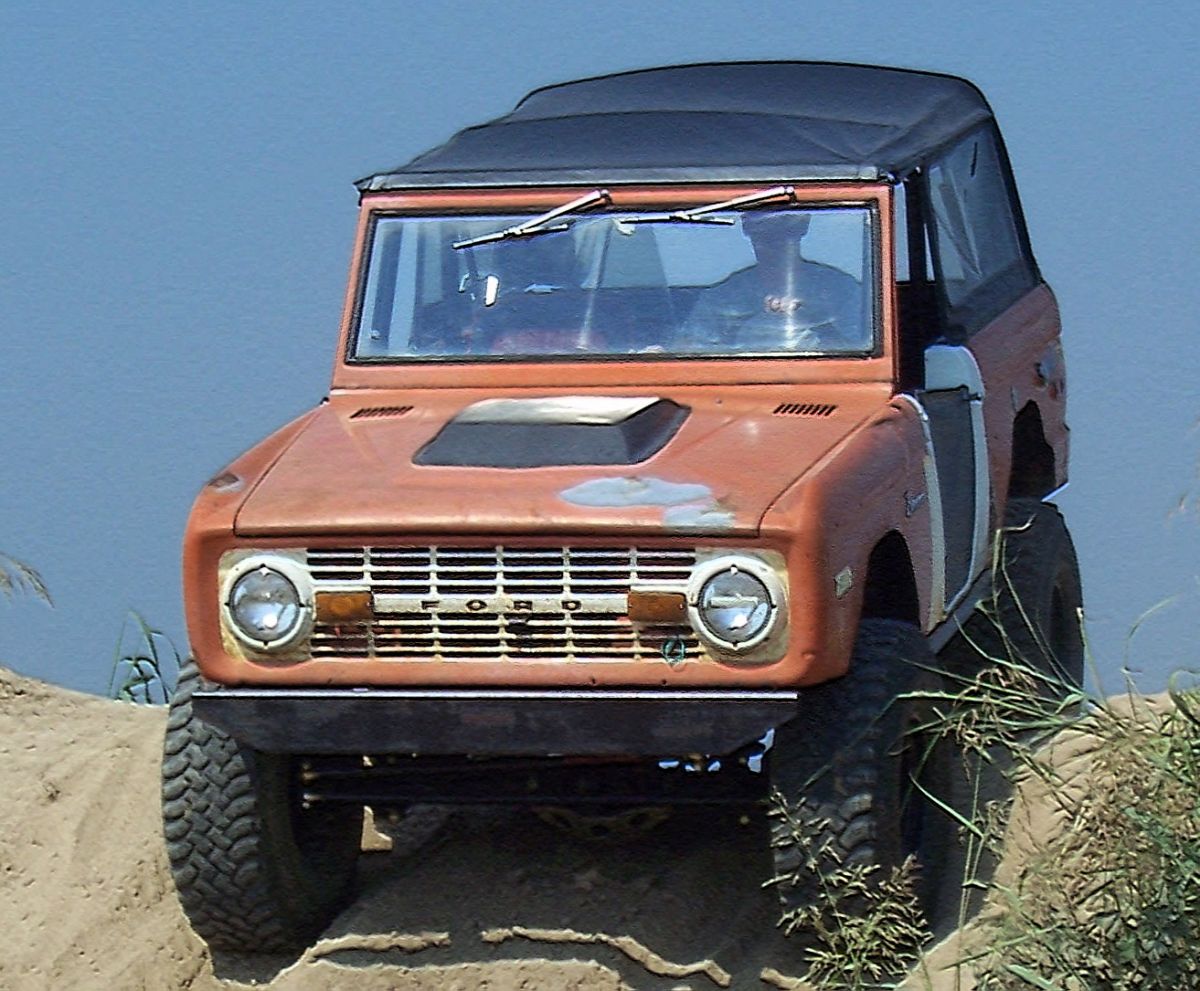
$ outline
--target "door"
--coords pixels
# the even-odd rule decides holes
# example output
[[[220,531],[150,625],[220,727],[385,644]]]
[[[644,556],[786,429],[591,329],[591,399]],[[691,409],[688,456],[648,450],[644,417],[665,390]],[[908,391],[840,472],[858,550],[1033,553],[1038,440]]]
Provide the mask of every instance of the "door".
[[[988,462],[983,417],[984,388],[979,368],[970,349],[952,345],[934,345],[925,350],[925,386],[916,396],[924,415],[927,445],[931,456],[933,480],[930,489],[933,551],[936,565],[941,562],[943,617],[957,605],[986,563],[990,498]]]

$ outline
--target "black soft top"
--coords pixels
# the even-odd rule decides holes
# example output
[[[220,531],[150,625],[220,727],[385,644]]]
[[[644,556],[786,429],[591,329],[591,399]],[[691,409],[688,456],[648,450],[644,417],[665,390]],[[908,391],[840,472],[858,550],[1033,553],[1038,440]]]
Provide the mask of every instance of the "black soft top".
[[[937,147],[992,116],[986,100],[974,85],[958,77],[885,67],[813,62],[734,62],[652,68],[569,82],[533,91],[505,116],[458,132],[445,143],[396,168],[360,179],[360,191],[457,187],[804,179],[869,180],[904,174]]]

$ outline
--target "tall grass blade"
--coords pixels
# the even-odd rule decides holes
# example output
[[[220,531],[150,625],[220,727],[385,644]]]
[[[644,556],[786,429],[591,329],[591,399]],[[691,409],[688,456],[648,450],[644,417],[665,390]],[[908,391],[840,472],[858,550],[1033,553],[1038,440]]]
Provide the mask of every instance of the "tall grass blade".
[[[53,601],[46,585],[36,570],[22,562],[0,551],[0,592],[10,597],[21,592],[27,592],[52,606]]]
[[[123,622],[114,650],[113,662],[109,683],[109,696],[117,700],[149,704],[165,704],[169,699],[170,690],[182,665],[182,656],[168,635],[161,630],[151,626],[139,612],[130,609]]]

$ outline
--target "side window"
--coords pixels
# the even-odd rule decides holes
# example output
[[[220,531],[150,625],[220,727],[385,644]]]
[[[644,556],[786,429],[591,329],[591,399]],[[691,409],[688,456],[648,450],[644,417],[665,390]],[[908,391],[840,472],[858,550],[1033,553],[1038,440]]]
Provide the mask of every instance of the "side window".
[[[906,283],[910,281],[910,253],[908,239],[908,215],[907,190],[904,184],[895,186],[893,200],[893,236],[895,259],[895,280],[899,283]]]
[[[941,335],[940,316],[934,292],[934,275],[930,258],[927,230],[922,220],[921,177],[913,174],[894,187],[893,236],[896,271],[896,294],[899,323],[899,370],[901,387],[907,390],[924,388],[924,349]]]
[[[369,356],[388,354],[391,349],[405,345],[415,303],[414,294],[417,249],[415,236],[406,236],[402,225],[381,220],[376,223],[374,236],[378,243],[371,260],[363,301],[363,309],[357,348],[360,353]],[[402,331],[405,340],[393,340],[393,331]]]
[[[1031,288],[1035,283],[1034,265],[1026,253],[1005,168],[990,130],[976,131],[928,166],[927,191],[934,238],[936,270],[948,311],[947,320],[967,333],[976,331]]]
[[[910,226],[913,220],[909,213],[915,209],[919,217],[919,205],[909,204],[911,183],[916,181],[911,178],[894,187],[893,202],[893,237],[895,257],[895,278],[898,283],[919,282],[932,282],[934,278],[928,247],[928,239],[922,226],[914,242]]]

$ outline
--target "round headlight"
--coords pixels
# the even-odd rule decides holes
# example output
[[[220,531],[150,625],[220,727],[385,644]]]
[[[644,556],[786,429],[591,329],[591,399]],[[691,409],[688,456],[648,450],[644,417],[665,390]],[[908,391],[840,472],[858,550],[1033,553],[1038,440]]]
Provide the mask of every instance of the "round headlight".
[[[696,602],[696,612],[712,638],[736,648],[758,640],[763,636],[772,620],[776,605],[766,584],[758,577],[733,563],[710,576],[701,586]]]
[[[286,639],[295,631],[302,618],[302,604],[295,585],[281,573],[266,566],[261,566],[237,579],[229,592],[229,612],[243,636],[263,644],[272,644]]]

